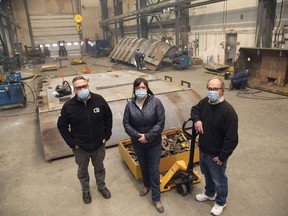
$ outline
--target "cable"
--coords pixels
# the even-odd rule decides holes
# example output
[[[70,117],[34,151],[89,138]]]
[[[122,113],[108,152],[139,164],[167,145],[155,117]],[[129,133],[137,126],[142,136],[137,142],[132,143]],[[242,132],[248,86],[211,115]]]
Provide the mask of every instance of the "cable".
[[[30,90],[32,94],[33,98],[33,103],[37,102],[36,101],[35,96],[33,91],[29,85],[27,83],[23,82]]]
[[[270,97],[258,95],[256,94],[263,92],[260,90],[255,91],[251,91],[247,90],[245,91],[241,90],[243,91],[238,91],[237,96],[242,98],[249,99],[266,100],[275,100],[288,99],[288,97]],[[251,96],[248,95],[253,95]]]

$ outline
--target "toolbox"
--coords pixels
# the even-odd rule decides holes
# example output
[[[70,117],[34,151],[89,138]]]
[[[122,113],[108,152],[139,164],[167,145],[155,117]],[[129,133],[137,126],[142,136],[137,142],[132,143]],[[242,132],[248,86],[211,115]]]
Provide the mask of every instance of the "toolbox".
[[[124,161],[136,179],[141,179],[142,175],[140,167],[137,161],[130,154],[128,149],[132,146],[131,139],[123,139],[125,140],[120,140],[118,143],[118,149],[121,156]],[[189,147],[187,151],[161,158],[160,163],[160,167],[159,169],[162,174],[168,171],[173,165],[176,161],[183,160],[187,165],[189,161],[189,152],[190,154]],[[169,129],[171,130],[166,130],[162,132],[162,135],[165,135],[169,138],[175,136],[175,135],[183,133],[184,132],[180,129]],[[199,162],[199,149],[197,145],[195,146],[194,159],[194,163]]]

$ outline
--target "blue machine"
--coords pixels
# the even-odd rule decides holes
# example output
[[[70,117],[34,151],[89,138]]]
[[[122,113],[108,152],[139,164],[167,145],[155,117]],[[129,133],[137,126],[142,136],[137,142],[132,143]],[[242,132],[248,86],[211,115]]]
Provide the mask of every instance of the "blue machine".
[[[182,55],[180,58],[180,69],[182,69],[189,68],[190,64],[190,59],[188,55]]]
[[[176,52],[172,62],[173,63],[173,67],[176,69],[180,70],[185,69],[190,67],[190,59],[189,55],[181,53],[182,52]]]
[[[0,83],[0,106],[17,104],[22,105],[26,105],[26,97],[25,93],[24,84],[21,80],[21,73],[19,72],[15,72],[17,73],[12,73],[6,76],[6,81]]]

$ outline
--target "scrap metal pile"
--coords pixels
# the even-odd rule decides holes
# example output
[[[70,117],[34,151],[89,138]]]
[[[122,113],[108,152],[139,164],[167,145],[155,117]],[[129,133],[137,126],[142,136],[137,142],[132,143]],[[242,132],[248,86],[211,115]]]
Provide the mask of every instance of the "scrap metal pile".
[[[189,139],[188,141],[186,137],[183,133],[179,133],[179,134],[167,136],[168,135],[162,135],[162,143],[161,158],[167,157],[181,153],[185,152],[190,150],[190,146],[191,144]],[[133,145],[125,145],[125,147],[130,155],[134,161],[138,163],[138,162],[134,149]]]
[[[23,62],[25,66],[26,67],[33,66],[37,64],[41,64],[45,63],[45,58],[43,53],[42,50],[39,45],[35,46],[29,47],[25,45],[24,48],[22,55]]]

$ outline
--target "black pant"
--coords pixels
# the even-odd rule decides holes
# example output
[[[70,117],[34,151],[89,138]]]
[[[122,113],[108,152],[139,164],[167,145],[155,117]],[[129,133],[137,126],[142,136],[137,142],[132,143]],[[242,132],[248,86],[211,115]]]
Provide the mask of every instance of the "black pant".
[[[89,180],[89,176],[88,169],[90,158],[91,158],[92,165],[94,166],[94,175],[96,180],[96,184],[98,188],[98,190],[101,190],[105,188],[105,175],[106,173],[105,168],[103,163],[105,156],[105,143],[98,148],[98,149],[93,152],[87,152],[79,148],[80,149],[73,149],[74,157],[75,155],[75,160],[78,166],[77,176],[80,182],[82,189],[83,192],[88,192],[90,191]]]

